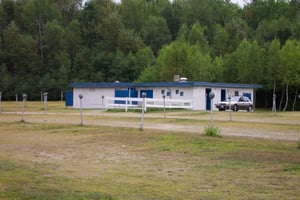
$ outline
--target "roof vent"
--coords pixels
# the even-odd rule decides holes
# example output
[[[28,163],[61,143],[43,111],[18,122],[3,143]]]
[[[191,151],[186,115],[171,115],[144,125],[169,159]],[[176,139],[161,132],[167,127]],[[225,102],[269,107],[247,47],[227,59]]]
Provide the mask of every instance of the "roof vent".
[[[187,78],[186,77],[182,77],[178,80],[181,82],[187,82]]]

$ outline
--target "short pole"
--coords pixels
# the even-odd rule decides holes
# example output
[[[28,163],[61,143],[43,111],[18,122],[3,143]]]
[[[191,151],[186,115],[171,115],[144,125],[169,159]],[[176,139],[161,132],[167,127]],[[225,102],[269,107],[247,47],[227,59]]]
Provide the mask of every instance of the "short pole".
[[[232,121],[232,114],[231,101],[231,96],[229,96],[229,121]]]
[[[145,106],[145,101],[146,93],[142,93],[142,99],[143,97],[142,106],[142,114],[141,119],[140,130],[143,131],[144,122],[144,118]]]
[[[22,112],[21,118],[21,122],[24,122],[25,121],[24,118],[25,107],[27,98],[27,94],[24,93],[22,96],[23,98]]]
[[[16,115],[18,112],[18,94],[16,94]]]
[[[81,94],[79,94],[80,104],[80,125],[83,125],[83,114],[82,101],[83,95]]]
[[[47,97],[48,93],[46,92],[47,93],[43,93],[44,107],[44,112],[46,116],[47,113]]]
[[[104,111],[105,106],[104,108],[104,96],[100,97],[102,98],[102,108]]]
[[[215,96],[216,95],[212,92],[210,92],[209,95],[211,107],[210,108],[210,128],[213,128],[213,112],[212,109],[213,111],[212,106],[213,108],[212,103],[213,99]]]
[[[210,128],[213,128],[213,118],[212,107],[211,105],[210,114]],[[212,104],[212,99],[210,100],[211,102]]]
[[[2,99],[2,92],[0,92],[0,115],[2,112],[2,103],[1,105]]]
[[[165,95],[163,95],[163,106],[164,114],[164,118],[166,118],[166,114],[165,101]]]

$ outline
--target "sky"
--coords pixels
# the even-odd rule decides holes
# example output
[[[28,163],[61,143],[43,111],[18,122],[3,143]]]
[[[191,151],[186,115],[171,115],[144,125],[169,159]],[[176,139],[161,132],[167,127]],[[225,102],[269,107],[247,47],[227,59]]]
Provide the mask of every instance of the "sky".
[[[231,0],[232,3],[236,3],[241,7],[242,7],[246,4],[250,2],[250,0]]]
[[[252,1],[250,0],[231,0],[232,3],[236,3],[237,4],[241,7],[242,7],[248,3]],[[112,0],[115,2],[119,3],[121,0]],[[85,2],[89,0],[87,0],[82,1]]]

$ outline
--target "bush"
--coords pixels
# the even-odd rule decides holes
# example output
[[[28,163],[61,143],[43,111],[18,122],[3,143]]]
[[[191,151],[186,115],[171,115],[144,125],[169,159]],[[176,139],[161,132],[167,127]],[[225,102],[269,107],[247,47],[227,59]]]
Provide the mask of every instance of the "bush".
[[[220,137],[220,129],[218,127],[212,126],[214,127],[206,127],[204,130],[204,134],[207,136],[216,137]]]
[[[298,144],[298,148],[300,148],[300,137],[297,143]]]

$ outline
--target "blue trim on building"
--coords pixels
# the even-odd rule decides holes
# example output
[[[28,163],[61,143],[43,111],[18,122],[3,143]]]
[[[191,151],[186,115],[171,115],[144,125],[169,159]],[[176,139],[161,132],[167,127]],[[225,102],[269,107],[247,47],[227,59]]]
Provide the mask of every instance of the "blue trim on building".
[[[221,83],[201,82],[154,82],[138,83],[120,82],[116,82],[114,83],[71,83],[68,85],[72,88],[122,88],[126,87],[130,88],[135,87],[193,87],[197,86],[204,87],[209,87],[228,88],[246,88],[255,89],[262,88],[262,85],[256,84],[248,84],[228,83]]]

